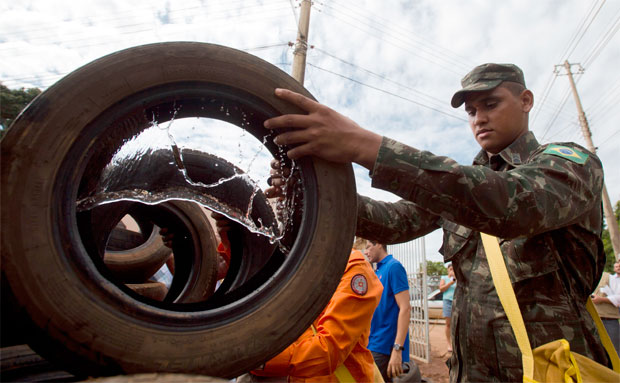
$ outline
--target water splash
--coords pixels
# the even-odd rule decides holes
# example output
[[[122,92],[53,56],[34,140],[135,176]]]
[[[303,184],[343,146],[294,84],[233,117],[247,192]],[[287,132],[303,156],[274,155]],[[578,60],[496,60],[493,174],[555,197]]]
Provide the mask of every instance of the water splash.
[[[170,129],[175,121],[179,109],[175,108],[172,119],[165,124],[159,124],[154,115],[149,127],[117,149],[110,162],[104,169],[95,191],[88,196],[77,201],[77,211],[88,210],[100,205],[121,201],[133,201],[152,205],[172,200],[178,200],[195,202],[211,210],[215,211],[244,226],[251,232],[268,237],[271,243],[279,242],[283,236],[284,230],[291,224],[290,214],[285,213],[284,224],[279,224],[280,227],[268,227],[263,224],[263,220],[259,218],[255,222],[251,215],[254,199],[261,190],[259,186],[249,175],[234,167],[234,173],[228,177],[223,177],[215,181],[206,183],[193,180],[189,175],[183,150],[180,149]],[[219,187],[230,182],[242,182],[251,192],[243,208],[232,206],[214,191]],[[261,152],[260,149],[249,162],[248,171]],[[230,110],[222,105],[221,112],[230,114]],[[264,136],[261,151],[268,138]]]

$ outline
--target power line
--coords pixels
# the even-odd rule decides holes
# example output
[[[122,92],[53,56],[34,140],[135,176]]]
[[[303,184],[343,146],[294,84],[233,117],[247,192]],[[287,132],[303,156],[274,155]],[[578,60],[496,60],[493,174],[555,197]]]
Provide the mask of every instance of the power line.
[[[291,7],[292,11],[295,21],[295,25],[299,25],[299,22],[297,14],[295,11],[295,6],[293,2],[293,0],[289,0],[290,2]]]
[[[238,8],[230,8],[213,12],[209,12],[203,7],[201,12],[193,13],[192,17],[206,16],[211,26],[219,22],[225,25],[231,25],[229,13],[235,10],[241,12],[237,18],[237,22],[253,22],[264,21],[266,17],[258,17],[258,15],[265,14],[270,14],[269,18],[281,18],[280,14],[273,14],[273,12],[285,10],[290,7],[282,0],[278,0],[267,5],[280,5],[276,8],[259,4],[251,6],[245,6]],[[30,43],[36,43],[44,40],[47,43],[59,45],[73,43],[72,48],[78,48],[114,44],[114,41],[109,41],[109,32],[105,31],[99,31],[97,35],[88,34],[89,28],[87,28],[80,33],[72,33],[72,39],[63,38],[49,40],[49,32],[38,36],[30,37],[27,41]],[[124,36],[141,33],[151,32],[156,32],[151,19],[147,22],[138,22],[122,24],[113,26],[115,29],[121,31]],[[186,24],[184,19],[179,21],[183,21],[184,30],[171,33],[169,31],[167,35],[172,35],[184,33],[190,30],[199,30],[205,27],[201,25],[195,24]],[[15,55],[13,46],[0,46],[0,51],[6,54],[11,53],[14,57]],[[190,7],[181,10],[169,11],[172,13],[190,10],[199,9],[202,7]],[[102,39],[98,42],[93,43],[93,39]],[[176,22],[176,17],[169,19]],[[88,42],[84,44],[75,44],[81,42]],[[169,23],[162,26],[176,24]],[[56,30],[59,24],[55,24]],[[250,20],[244,21],[244,18]]]
[[[602,142],[598,145],[599,149],[601,146],[607,145],[610,141],[611,143],[610,139],[616,135],[620,133],[620,129],[617,130],[605,139],[601,141]]]
[[[541,137],[541,142],[545,137],[555,122],[557,120],[558,116],[564,107],[570,95],[570,89],[567,89],[567,90],[559,105],[550,121],[549,121],[543,134]]]
[[[591,125],[593,125],[594,121],[598,121],[602,116],[606,115],[611,111],[617,111],[618,106],[617,106],[620,101],[620,81],[615,87],[611,87],[606,93],[592,104],[596,105],[588,110],[589,119],[591,120]]]
[[[417,34],[412,30],[401,25],[394,24],[392,20],[386,19],[375,13],[369,15],[362,13],[358,4],[354,4],[350,7],[342,5],[340,0],[335,0],[333,5],[341,7],[347,12],[356,14],[371,23],[376,24],[384,28],[373,28],[383,32],[393,30],[403,36],[413,44],[412,35],[416,39],[415,45],[421,45],[423,49],[427,53],[451,64],[460,66],[465,70],[469,70],[474,64],[465,58],[450,50],[440,46],[434,42]],[[326,6],[336,10],[336,7]]]
[[[378,91],[398,98],[425,108],[430,109],[437,112],[461,121],[467,122],[467,120],[463,118],[450,113],[446,112],[425,104],[383,89],[364,83],[360,81],[344,75],[318,66],[308,62],[307,64],[315,68],[320,70],[340,77],[363,86],[373,89]]]
[[[425,97],[431,101],[438,103],[440,105],[445,105],[446,102],[425,93],[419,90],[390,79],[385,76],[376,73],[367,69],[361,67],[355,64],[338,57],[319,48],[314,47],[315,50],[335,59],[345,64],[349,65],[353,67],[361,70],[369,74],[379,78],[385,81],[393,84],[399,87],[404,88]]]
[[[267,0],[258,2],[254,5],[247,5],[247,0],[228,0],[230,1],[213,3],[219,6],[218,10],[214,12],[212,9],[218,7],[205,7],[202,1],[193,6],[188,6],[171,10],[168,10],[167,14],[177,14],[183,12],[194,11],[198,9],[209,10],[209,16],[218,13],[223,14],[235,10],[246,10],[252,8],[260,8],[267,5],[286,1],[284,0]],[[135,20],[137,15],[146,14],[138,11],[143,10],[149,10],[153,13],[159,9],[150,4],[148,6],[138,7],[132,7],[129,9],[121,11],[115,10],[109,13],[98,13],[94,16],[92,15],[74,18],[71,21],[83,24],[96,22],[103,23],[109,23],[121,20],[128,19]],[[28,27],[23,29],[18,26],[12,26],[10,31],[3,31],[3,36],[20,35],[32,32],[57,30],[57,20],[51,20],[49,24],[39,22],[35,28]],[[150,17],[149,20],[139,24],[151,24],[152,20]],[[221,3],[229,7],[222,9]],[[191,15],[201,14],[195,12]],[[23,26],[28,24],[19,24]],[[183,5],[187,5],[186,1]]]
[[[332,7],[327,6],[326,8],[331,8],[335,12],[331,12],[327,9],[322,13],[343,23],[347,24],[360,31],[405,51],[419,58],[434,64],[448,71],[460,76],[463,73],[456,71],[453,67],[453,61],[447,65],[435,59],[446,61],[448,60],[437,56],[436,52],[425,47],[414,46],[411,40],[404,38],[393,33],[379,28],[349,14],[344,14]],[[369,31],[374,30],[382,33],[392,38],[394,41],[382,38]],[[352,23],[347,19],[352,19],[358,23]],[[359,26],[365,26],[365,29]]]
[[[558,76],[552,75],[547,82],[543,91],[539,105],[534,113],[532,120],[532,126],[534,126],[538,116],[543,108],[543,106],[544,106],[550,91],[557,77]]]
[[[590,20],[588,24],[583,30],[580,34],[580,35],[575,42],[572,49],[567,53],[564,55],[566,59],[571,56],[577,46],[587,31],[598,14],[605,3],[605,0],[602,0],[599,7],[598,8],[595,13]],[[589,14],[592,13],[593,8],[594,10],[594,4],[591,10]]]
[[[584,60],[584,66],[589,66],[598,56],[605,47],[618,31],[620,28],[620,11],[619,11],[613,25],[607,30],[605,34],[597,43],[589,53]]]
[[[568,59],[568,57],[574,50],[583,37],[602,7],[606,0],[602,0],[592,19],[590,17],[595,10],[598,3],[598,1],[593,2],[591,7],[587,14],[583,17],[564,50],[556,62],[561,62]],[[539,107],[533,117],[532,124],[535,122],[540,112],[545,105],[548,95],[554,84],[557,76],[556,70],[554,69],[543,91],[543,96],[539,104]],[[584,26],[589,19],[590,21],[584,30]],[[557,113],[552,120],[552,124],[557,117]],[[550,125],[548,125],[545,134],[549,131]]]

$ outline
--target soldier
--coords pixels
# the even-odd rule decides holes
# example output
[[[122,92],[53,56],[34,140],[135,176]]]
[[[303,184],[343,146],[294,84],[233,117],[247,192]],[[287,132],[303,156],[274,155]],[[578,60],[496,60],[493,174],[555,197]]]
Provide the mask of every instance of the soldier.
[[[526,88],[522,71],[512,64],[484,64],[475,68],[462,79],[462,89],[454,94],[451,104],[457,109],[464,103],[472,132],[482,149],[470,166],[463,166],[448,158],[435,155],[375,134],[329,108],[291,91],[278,89],[275,94],[307,111],[307,115],[285,115],[267,120],[264,126],[270,129],[297,128],[276,136],[276,144],[295,146],[286,153],[292,159],[312,155],[336,162],[355,162],[371,170],[372,186],[398,194],[403,200],[390,204],[359,196],[357,235],[384,243],[404,242],[424,235],[438,228],[443,228],[444,239],[441,251],[446,262],[451,261],[458,281],[452,315],[452,334],[451,381],[522,381],[522,363],[517,343],[494,288],[479,232],[498,236],[533,348],[559,338],[568,339],[572,350],[609,366],[609,361],[592,320],[585,308],[586,299],[594,289],[601,275],[605,261],[600,235],[602,228],[601,195],[603,176],[601,161],[593,154],[573,143],[539,144],[528,128],[528,115],[535,101],[532,92]]]

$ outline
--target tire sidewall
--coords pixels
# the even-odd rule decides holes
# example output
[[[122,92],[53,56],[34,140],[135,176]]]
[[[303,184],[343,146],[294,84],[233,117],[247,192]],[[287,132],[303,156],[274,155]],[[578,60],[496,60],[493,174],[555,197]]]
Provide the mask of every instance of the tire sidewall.
[[[40,345],[48,354],[53,347],[62,347],[91,361],[115,364],[124,372],[155,371],[189,371],[217,376],[233,377],[275,355],[305,329],[328,301],[344,269],[354,233],[356,204],[353,174],[351,167],[313,159],[319,198],[315,203],[317,225],[307,249],[293,276],[275,291],[256,291],[264,296],[263,305],[214,327],[191,319],[197,314],[155,308],[135,301],[97,274],[91,260],[78,254],[85,251],[66,234],[78,232],[74,226],[75,206],[58,206],[60,185],[73,180],[60,170],[73,144],[84,133],[84,128],[104,110],[125,97],[159,84],[208,79],[235,88],[241,88],[268,102],[281,113],[300,112],[272,95],[275,87],[284,87],[309,95],[303,88],[287,75],[255,57],[223,47],[197,43],[164,43],[129,49],[102,58],[74,72],[39,96],[9,130],[2,142],[2,241],[2,266],[18,301],[31,303],[25,308],[36,327],[45,329],[54,346]],[[137,310],[159,319],[150,322],[134,315]],[[126,304],[132,305],[131,311],[118,309]],[[82,264],[74,262],[77,256]]]

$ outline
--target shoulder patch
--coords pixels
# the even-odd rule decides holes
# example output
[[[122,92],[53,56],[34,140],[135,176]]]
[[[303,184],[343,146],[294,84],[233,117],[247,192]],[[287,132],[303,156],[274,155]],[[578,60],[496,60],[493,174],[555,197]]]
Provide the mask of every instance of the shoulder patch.
[[[368,290],[368,282],[366,278],[363,274],[356,274],[351,280],[351,289],[357,294],[362,296],[366,294]]]
[[[576,163],[580,164],[584,164],[588,158],[589,155],[580,151],[576,149],[565,146],[551,144],[542,152],[545,154],[549,154],[561,157],[569,160]]]

